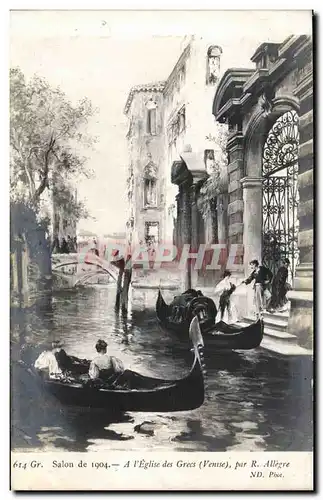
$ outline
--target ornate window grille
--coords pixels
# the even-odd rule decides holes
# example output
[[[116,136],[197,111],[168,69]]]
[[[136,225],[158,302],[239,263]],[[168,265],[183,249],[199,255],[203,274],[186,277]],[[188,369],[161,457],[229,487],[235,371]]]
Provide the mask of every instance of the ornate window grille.
[[[297,182],[298,178],[298,151],[299,143],[298,116],[295,111],[288,111],[278,118],[269,133],[264,147],[262,168],[263,176],[263,195],[262,199],[263,227],[262,256],[263,263],[275,273],[285,258],[290,260],[293,276],[295,276],[295,269],[298,263],[299,253],[297,242],[299,225],[297,214],[299,199]]]

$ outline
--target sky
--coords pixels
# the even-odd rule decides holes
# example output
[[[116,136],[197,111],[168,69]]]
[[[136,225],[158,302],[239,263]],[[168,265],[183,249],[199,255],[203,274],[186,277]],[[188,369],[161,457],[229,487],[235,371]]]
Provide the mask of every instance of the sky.
[[[71,101],[75,102],[86,95],[99,110],[88,126],[88,131],[99,138],[94,150],[88,152],[88,166],[96,173],[93,179],[81,181],[78,186],[79,196],[85,200],[91,215],[95,218],[80,222],[79,229],[85,229],[100,234],[124,231],[127,215],[126,183],[128,160],[126,136],[128,123],[123,111],[130,88],[137,84],[167,79],[182,51],[184,37],[190,35],[205,36],[215,44],[222,46],[221,73],[230,67],[253,67],[250,58],[260,44],[265,41],[281,42],[291,34],[311,34],[311,11],[76,11],[11,11],[10,34],[10,65],[20,67],[28,79],[34,74],[45,77],[51,85],[61,87]]]

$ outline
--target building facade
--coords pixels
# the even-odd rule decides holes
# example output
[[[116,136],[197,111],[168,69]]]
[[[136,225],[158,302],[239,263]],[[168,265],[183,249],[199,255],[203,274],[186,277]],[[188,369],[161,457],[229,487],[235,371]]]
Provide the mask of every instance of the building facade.
[[[309,36],[290,36],[281,43],[262,43],[250,60],[255,64],[249,69],[233,68],[226,71],[221,80],[214,97],[213,113],[217,121],[227,123],[229,127],[227,150],[229,159],[228,172],[229,181],[228,190],[229,197],[228,214],[228,244],[242,244],[244,249],[244,276],[248,274],[248,264],[251,259],[258,259],[275,273],[285,257],[289,259],[293,276],[293,289],[287,294],[291,304],[288,329],[297,335],[300,345],[310,345],[313,325],[313,219],[314,210],[313,181],[314,177],[313,160],[313,94],[312,41]]]
[[[163,90],[166,83],[160,82],[155,84],[139,85],[132,88],[128,97],[125,108],[125,113],[129,119],[129,129],[127,135],[129,158],[129,162],[127,183],[129,210],[129,217],[127,223],[127,239],[130,244],[146,243],[151,244],[157,243],[164,238],[164,222],[165,194],[163,168],[164,154]]]
[[[205,180],[214,167],[214,155],[216,151],[216,129],[223,126],[216,123],[210,110],[215,90],[218,83],[222,49],[203,38],[190,37],[184,41],[182,53],[167,80],[154,84],[140,85],[131,89],[125,108],[125,112],[129,119],[129,130],[127,135],[129,151],[128,190],[129,210],[129,217],[127,225],[128,239],[132,243],[156,241],[163,241],[181,246],[185,239],[183,225],[182,189],[172,177],[172,167],[182,161],[183,155],[189,156],[194,165],[193,170],[198,171],[198,181]],[[215,225],[211,217],[204,219],[197,210],[197,230],[199,242],[215,242],[214,228],[219,226],[225,231],[225,214],[223,210],[217,215],[215,204],[213,217],[219,218]],[[226,206],[222,200],[221,208]]]
[[[164,93],[165,99],[164,109],[165,123],[165,148],[167,152],[165,159],[166,197],[166,218],[167,238],[174,241],[180,248],[182,242],[180,236],[182,232],[181,228],[182,208],[182,188],[174,183],[171,174],[172,166],[183,160],[183,154],[189,153],[190,158],[199,172],[197,182],[199,187],[202,180],[212,173],[216,151],[217,126],[209,107],[212,102],[214,94],[219,78],[222,49],[205,38],[190,37],[178,61],[166,82]],[[210,216],[203,220],[199,211],[197,211],[198,225],[197,230],[200,243],[212,243],[217,237],[212,229],[219,224],[214,224]],[[216,218],[216,205],[211,216]],[[198,197],[198,187],[195,193]]]

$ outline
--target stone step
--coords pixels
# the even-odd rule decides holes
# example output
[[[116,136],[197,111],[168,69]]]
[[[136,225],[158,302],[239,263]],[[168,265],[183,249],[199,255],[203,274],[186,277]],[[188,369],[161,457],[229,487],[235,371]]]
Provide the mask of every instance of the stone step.
[[[264,336],[263,340],[259,348],[260,349],[264,349],[280,355],[287,356],[313,355],[312,351],[299,346],[295,343],[287,343],[276,338],[272,338],[268,336]]]
[[[269,318],[264,317],[264,323],[268,328],[279,331],[286,331],[288,327],[288,321],[279,319],[275,317]]]
[[[264,337],[259,348],[284,356],[313,355],[313,352],[298,345],[297,342],[297,336],[286,332],[280,332],[276,330],[273,330],[265,326],[264,333]],[[238,324],[242,326],[246,326],[250,324],[250,322],[244,321],[240,321]]]
[[[272,329],[280,331],[284,331],[287,330],[288,324],[288,318],[284,318],[274,315],[264,315],[264,317],[263,317],[265,325]],[[242,318],[242,321],[246,322],[247,324],[251,324],[255,321],[255,317],[247,316],[246,316]]]
[[[285,331],[281,331],[270,328],[265,325],[264,331],[264,335],[270,337],[282,340],[283,341],[290,343],[291,342],[297,342],[297,336],[293,334],[291,334]]]
[[[270,313],[267,311],[266,310],[263,314],[264,318],[273,318],[273,317],[278,319],[288,321],[289,316],[290,314],[288,310],[287,311]]]
[[[143,282],[132,282],[132,287],[136,289],[150,289],[157,290],[161,289],[164,290],[171,290],[178,291],[179,289],[179,285],[175,283],[165,283],[159,284],[155,283]]]

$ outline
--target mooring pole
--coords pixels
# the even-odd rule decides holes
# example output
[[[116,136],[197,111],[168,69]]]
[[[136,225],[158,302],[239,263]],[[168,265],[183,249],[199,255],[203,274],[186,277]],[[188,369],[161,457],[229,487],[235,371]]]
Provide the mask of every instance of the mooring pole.
[[[125,266],[123,286],[121,294],[121,304],[122,312],[125,313],[128,311],[129,289],[131,283],[132,271],[131,267],[129,270],[126,265],[126,268]]]
[[[123,263],[120,262],[119,270],[118,274],[117,283],[116,297],[115,306],[116,310],[119,310],[120,306],[120,301],[122,290],[122,281],[124,273],[124,267]]]
[[[187,245],[191,246],[191,233],[192,229],[191,210],[191,188],[190,183],[185,183],[182,193],[183,205],[183,243]],[[191,259],[187,259],[185,264],[184,277],[184,282],[185,290],[192,288],[191,263]]]

